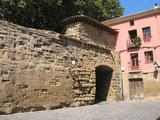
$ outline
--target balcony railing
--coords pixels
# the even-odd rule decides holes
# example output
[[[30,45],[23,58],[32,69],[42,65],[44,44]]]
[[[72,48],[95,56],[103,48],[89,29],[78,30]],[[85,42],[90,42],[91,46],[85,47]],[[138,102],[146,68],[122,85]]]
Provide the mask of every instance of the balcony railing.
[[[133,48],[137,48],[137,46],[133,43],[131,39],[128,39],[126,40],[127,46],[128,49]]]
[[[129,68],[128,67],[129,71],[140,70],[141,70],[140,65],[140,61],[138,61],[138,62],[133,64],[132,62],[128,62],[128,66]]]
[[[151,36],[143,36],[144,43],[145,42],[150,42],[151,40]]]

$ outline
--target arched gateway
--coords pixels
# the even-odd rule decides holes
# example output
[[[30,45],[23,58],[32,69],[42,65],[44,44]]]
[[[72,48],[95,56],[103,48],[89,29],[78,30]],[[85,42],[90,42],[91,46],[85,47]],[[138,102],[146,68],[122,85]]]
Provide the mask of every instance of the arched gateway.
[[[96,89],[95,100],[96,104],[97,102],[106,101],[107,99],[108,94],[111,80],[112,78],[113,69],[107,66],[102,65],[97,67],[96,68]]]

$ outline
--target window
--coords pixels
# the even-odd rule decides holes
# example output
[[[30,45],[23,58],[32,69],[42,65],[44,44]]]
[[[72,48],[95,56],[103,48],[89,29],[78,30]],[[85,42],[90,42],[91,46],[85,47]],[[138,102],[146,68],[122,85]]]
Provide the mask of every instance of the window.
[[[130,26],[134,26],[134,20],[131,20],[130,22]]]
[[[143,31],[143,37],[144,41],[149,41],[151,38],[151,32],[150,27],[146,27],[142,29]]]
[[[130,53],[131,59],[131,69],[138,69],[139,67],[138,54],[139,53],[132,53],[131,55]]]
[[[137,35],[137,30],[132,30],[128,32],[130,33],[129,34],[131,42],[133,43],[134,39]]]
[[[153,52],[152,51],[148,51],[146,52],[145,53],[145,63],[148,63],[153,62]]]

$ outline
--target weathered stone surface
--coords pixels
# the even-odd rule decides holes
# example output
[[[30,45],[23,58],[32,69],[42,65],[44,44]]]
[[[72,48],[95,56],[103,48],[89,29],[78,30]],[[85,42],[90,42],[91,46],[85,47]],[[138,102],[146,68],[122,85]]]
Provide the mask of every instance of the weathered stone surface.
[[[86,24],[88,23],[80,22],[76,22],[72,24],[70,24],[68,25],[65,33],[67,37],[68,36],[74,38],[90,43],[95,44],[100,46],[104,46],[111,49],[114,49],[114,47],[116,43],[116,36],[112,34],[109,32],[103,31],[105,30],[98,29],[92,25]]]
[[[130,73],[129,74],[125,72],[123,72],[122,77],[123,77],[123,81],[124,95],[124,99],[125,101],[129,101],[130,99],[130,93],[129,95],[130,90],[128,77],[132,77],[133,76],[143,78],[143,95],[141,95],[140,97],[138,96],[134,96],[137,97],[137,100],[142,100],[138,98],[144,98],[143,99],[148,101],[152,100],[150,101],[156,101],[154,100],[159,101],[160,99],[160,92],[159,94],[160,88],[160,76],[157,75],[157,77],[153,76],[156,74],[153,72],[143,72],[141,71],[137,73],[136,72]],[[136,98],[135,99],[136,101]]]
[[[103,43],[95,43],[100,39],[98,35],[99,30],[94,27],[93,28],[98,33],[91,37],[87,36],[80,39],[92,39],[94,43],[84,42],[83,40],[71,38],[60,34],[49,31],[45,31],[26,28],[15,25],[4,21],[0,21],[0,89],[0,113],[9,113],[41,110],[46,109],[52,109],[67,106],[77,106],[89,104],[93,104],[95,100],[96,84],[95,67],[102,65],[108,66],[114,70],[113,72],[112,79],[110,85],[110,89],[107,98],[108,101],[114,101],[120,99],[119,64],[119,60],[116,53],[113,50],[114,45],[108,43],[104,48]],[[104,35],[109,38],[103,38],[104,36],[100,38],[110,41],[115,40],[115,37],[110,35],[106,31],[102,31]],[[89,32],[92,28],[89,24],[84,24]],[[107,47],[111,48],[110,45],[112,45],[112,49],[108,49]],[[69,34],[69,31],[66,32]],[[97,45],[99,44],[103,46]]]

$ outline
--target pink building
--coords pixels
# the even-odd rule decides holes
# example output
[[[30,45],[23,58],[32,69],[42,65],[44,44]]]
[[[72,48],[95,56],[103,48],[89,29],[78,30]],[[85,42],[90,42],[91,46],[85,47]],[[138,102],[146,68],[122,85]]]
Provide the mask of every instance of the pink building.
[[[156,100],[160,100],[160,8],[157,8],[150,10],[139,13],[133,14],[134,15],[125,16],[103,22],[106,25],[119,31],[118,40],[117,39],[116,49],[119,53],[121,59],[121,63],[122,93],[124,100],[143,100],[141,99],[150,100],[148,99]]]

